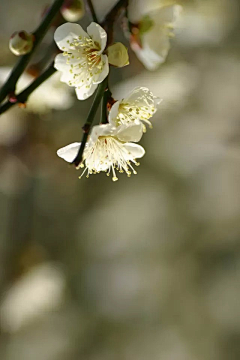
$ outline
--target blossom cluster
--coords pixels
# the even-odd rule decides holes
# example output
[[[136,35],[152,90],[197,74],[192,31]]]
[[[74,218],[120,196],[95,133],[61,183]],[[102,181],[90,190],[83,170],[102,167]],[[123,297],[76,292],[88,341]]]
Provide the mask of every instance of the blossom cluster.
[[[151,125],[150,119],[155,113],[160,100],[151,93],[149,89],[142,87],[137,87],[128,96],[120,101],[115,102],[110,111],[108,117],[108,123],[94,126],[91,132],[83,154],[83,160],[79,167],[84,168],[80,178],[86,173],[88,178],[90,174],[94,174],[105,171],[108,177],[112,171],[112,180],[117,182],[118,178],[115,171],[121,173],[125,172],[129,178],[133,174],[138,174],[134,167],[139,165],[136,159],[142,158],[145,153],[144,147],[137,144],[146,130],[145,124]],[[77,156],[81,143],[76,142],[58,150],[57,155],[71,164]]]
[[[113,104],[108,103],[109,109],[108,119],[103,119],[105,123],[93,127],[84,150],[82,160],[79,167],[85,167],[80,178],[86,173],[87,177],[91,174],[95,174],[104,171],[109,176],[112,171],[112,181],[119,180],[115,172],[125,173],[129,176],[137,173],[133,166],[139,164],[136,159],[141,158],[145,153],[144,148],[137,144],[146,130],[146,124],[151,125],[150,119],[156,111],[156,106],[159,100],[146,87],[137,87],[128,96],[120,101],[112,101]],[[88,27],[86,33],[79,24],[67,23],[60,26],[56,31],[54,37],[58,46],[63,52],[57,55],[55,59],[55,67],[62,73],[61,80],[70,86],[75,87],[76,94],[79,100],[84,100],[91,96],[95,91],[98,85],[108,76],[109,70],[109,64],[120,67],[128,64],[128,57],[124,46],[120,43],[113,44],[106,49],[107,39],[107,34],[101,26],[93,22]],[[57,154],[66,161],[72,163],[75,159],[80,149],[81,143],[75,142],[58,150]]]
[[[91,128],[94,119],[92,115],[86,120],[88,138],[83,141],[82,145],[78,142],[65,146],[57,151],[58,156],[71,163],[75,164],[77,168],[84,168],[81,176],[99,173],[103,171],[112,176],[113,181],[118,180],[117,171],[121,173],[125,172],[129,176],[137,173],[134,167],[138,165],[137,159],[141,158],[145,153],[144,148],[138,144],[146,130],[146,125],[152,128],[151,119],[156,111],[160,100],[145,86],[134,88],[131,93],[121,100],[117,101],[112,97],[107,80],[110,70],[110,65],[119,68],[129,64],[128,50],[121,42],[112,43],[112,36],[109,37],[103,26],[107,29],[111,27],[93,22],[88,26],[86,31],[78,24],[70,21],[78,21],[84,14],[83,0],[73,0],[65,2],[61,8],[62,16],[69,21],[59,26],[54,33],[54,39],[60,51],[54,61],[54,66],[58,73],[55,77],[60,77],[60,81],[68,85],[68,91],[62,90],[69,101],[58,101],[51,108],[68,108],[71,100],[69,89],[74,88],[78,100],[85,100],[92,96],[98,87],[97,94],[93,106],[97,108],[102,97],[103,112],[99,124]],[[146,1],[142,0],[129,0],[126,13],[125,31],[131,47],[139,59],[147,69],[154,70],[166,59],[170,46],[170,39],[173,35],[173,29],[181,7],[171,0]],[[13,34],[10,40],[10,48],[15,55],[23,55],[31,51],[36,37],[23,31]],[[48,96],[47,88],[42,85],[42,93],[38,90],[35,94],[35,98],[41,99],[41,109],[32,108],[33,112],[43,112],[49,108],[48,100],[53,100],[54,95]],[[54,86],[53,81],[48,81],[49,88]],[[30,103],[34,99],[34,95],[30,95]],[[25,73],[25,78],[30,77]]]

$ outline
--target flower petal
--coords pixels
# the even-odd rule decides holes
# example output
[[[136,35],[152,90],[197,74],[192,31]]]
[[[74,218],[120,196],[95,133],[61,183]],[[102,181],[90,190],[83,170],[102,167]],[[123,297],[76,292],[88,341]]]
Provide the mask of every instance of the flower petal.
[[[93,142],[94,143],[97,141],[98,137],[103,136],[116,135],[114,134],[118,131],[117,130],[115,127],[110,124],[100,124],[102,125],[97,125],[93,126],[92,130],[91,131],[90,136],[89,143]]]
[[[87,31],[89,35],[93,40],[94,42],[98,43],[99,46],[101,50],[100,52],[101,54],[104,50],[106,46],[107,40],[107,34],[105,30],[98,24],[94,22],[93,22],[87,27]]]
[[[117,129],[116,137],[120,140],[126,142],[130,141],[137,142],[140,140],[143,134],[143,126],[141,122],[137,120],[135,122],[128,124],[120,125]]]
[[[118,101],[114,103],[110,110],[108,117],[109,123],[113,125],[114,126],[118,125],[117,124],[116,117],[117,119],[119,107],[120,103],[120,101]]]
[[[127,150],[128,154],[128,158],[129,160],[143,157],[145,153],[145,151],[143,147],[137,144],[131,143],[125,143],[124,145],[123,143],[123,148],[125,148]]]
[[[132,104],[130,103],[134,103],[139,107],[143,107],[147,110],[153,115],[157,110],[158,105],[159,105],[162,100],[162,99],[159,98],[154,96],[153,94],[148,88],[144,87],[137,87],[133,89],[131,93],[127,95],[127,97],[121,102],[125,103],[126,102]]]
[[[59,26],[56,30],[54,34],[54,39],[58,47],[63,51],[67,50],[65,49],[70,49],[74,50],[76,46],[71,46],[70,43],[72,43],[74,39],[78,38],[80,36],[89,38],[88,34],[85,32],[79,24],[69,23],[64,23],[63,25]]]
[[[102,71],[99,73],[98,74],[99,69],[96,68],[97,72],[97,73],[93,75],[93,81],[95,84],[99,84],[100,83],[106,78],[109,73],[109,67],[107,55],[101,55],[101,58],[104,63]]]
[[[76,87],[75,89],[77,97],[80,100],[84,100],[88,98],[93,95],[93,94],[97,88],[98,85],[96,84],[91,83],[90,85],[84,85],[80,87]]]
[[[57,150],[57,155],[66,161],[70,163],[72,163],[76,157],[78,153],[78,151],[80,147],[81,143],[75,142]]]
[[[154,50],[150,48],[146,41],[142,48],[133,46],[133,44],[131,44],[132,49],[135,53],[138,58],[148,70],[153,71],[157,69],[160,64],[164,62],[168,52],[169,48],[168,46],[163,52],[162,48],[162,55],[157,54]]]
[[[66,57],[61,53],[62,54],[58,54],[55,58],[54,63],[55,70],[56,69],[63,72],[63,71],[67,71],[69,69],[69,65],[67,64],[66,63]]]

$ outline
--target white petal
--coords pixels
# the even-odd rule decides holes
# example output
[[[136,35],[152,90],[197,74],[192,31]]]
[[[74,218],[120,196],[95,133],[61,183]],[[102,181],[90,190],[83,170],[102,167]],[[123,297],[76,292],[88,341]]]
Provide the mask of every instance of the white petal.
[[[81,143],[76,142],[71,144],[70,144],[62,148],[61,148],[57,151],[57,155],[66,161],[70,163],[73,162],[76,157],[78,153],[78,151],[80,147]]]
[[[160,64],[164,62],[168,52],[168,49],[164,54],[164,56],[162,56],[158,55],[155,51],[151,49],[147,43],[145,43],[142,48],[139,47],[137,48],[131,44],[131,46],[133,50],[138,58],[148,70],[153,71],[157,69]]]
[[[127,102],[131,104],[131,103],[135,103],[138,107],[148,107],[150,113],[151,111],[152,115],[157,111],[158,104],[159,105],[162,100],[162,99],[159,98],[154,96],[153,94],[148,88],[144,87],[137,87],[132,90],[132,92],[122,101],[123,103]],[[153,107],[154,108],[154,112],[152,112]]]
[[[145,153],[145,151],[143,147],[137,144],[131,143],[126,143],[122,145],[128,152],[129,153],[128,158],[129,160],[143,157]]]
[[[90,136],[89,143],[93,142],[94,143],[96,142],[99,136],[104,136],[115,135],[115,134],[117,131],[117,129],[113,126],[110,124],[100,124],[102,125],[97,125],[93,126],[92,130],[91,131]]]
[[[69,85],[69,84],[70,80],[71,82],[73,78],[72,75],[68,72],[62,72],[61,75],[62,73],[60,80],[60,81],[65,83],[68,84],[68,86],[70,86],[74,87],[74,85]]]
[[[72,41],[80,36],[89,38],[88,34],[85,32],[79,24],[69,23],[64,23],[63,25],[59,26],[56,30],[54,34],[54,39],[57,45],[60,49],[64,51],[67,49],[75,49],[75,46],[71,46],[68,44],[73,42]]]
[[[70,69],[69,63],[68,65],[66,62],[67,60],[65,56],[64,57],[62,53],[60,54],[58,54],[55,58],[54,63],[54,67],[58,70],[63,72],[64,71],[69,71]]]
[[[93,77],[93,81],[95,84],[99,84],[100,83],[106,78],[109,73],[109,67],[107,55],[101,55],[102,60],[104,63],[103,69],[102,69],[101,73],[97,74],[96,73]],[[97,67],[96,70],[98,71]]]
[[[90,36],[93,40],[94,42],[98,43],[101,50],[101,54],[104,50],[106,46],[107,38],[107,34],[105,30],[98,24],[94,22],[93,22],[87,27],[87,31]]]
[[[137,120],[135,122],[130,124],[122,125],[117,128],[118,132],[117,131],[116,137],[120,140],[126,142],[130,141],[137,142],[140,140],[143,134],[143,126],[141,122]]]
[[[128,94],[126,98],[122,101],[124,102],[133,103],[133,102],[137,101],[139,106],[153,106],[154,102],[153,100],[153,96],[152,92],[147,88],[145,87],[137,87],[133,89],[130,94]]]
[[[93,95],[93,94],[97,88],[98,85],[96,84],[91,83],[91,84],[86,86],[86,85],[80,87],[76,87],[75,89],[77,97],[80,100],[84,100],[88,98]]]
[[[110,124],[114,125],[114,126],[118,125],[116,123],[116,119],[118,115],[118,111],[120,103],[120,101],[118,101],[114,103],[110,110],[108,118]]]
[[[158,97],[154,96],[153,101],[154,99],[154,104],[155,110],[154,114],[157,110],[157,108],[159,104],[164,100]]]

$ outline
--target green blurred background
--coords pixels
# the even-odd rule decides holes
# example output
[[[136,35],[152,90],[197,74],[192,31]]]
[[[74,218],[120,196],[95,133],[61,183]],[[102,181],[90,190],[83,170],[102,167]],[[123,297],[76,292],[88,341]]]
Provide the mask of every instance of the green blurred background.
[[[237,0],[181,0],[183,10],[167,61],[155,73],[147,72],[130,50],[130,65],[122,69],[113,69],[110,76],[111,89],[116,98],[121,98],[134,87],[139,85],[147,87],[164,100],[153,120],[153,130],[148,130],[141,143],[147,150],[136,175],[129,179],[122,174],[115,184],[103,173],[78,180],[80,173],[56,156],[56,149],[81,139],[81,128],[86,118],[92,99],[82,102],[76,100],[70,109],[62,111],[51,111],[46,114],[33,114],[17,108],[0,117],[0,246],[1,332],[0,359],[5,360],[231,360],[240,360],[240,91],[239,4]],[[0,66],[13,66],[16,60],[8,48],[8,39],[15,30],[33,30],[38,23],[46,1],[14,0],[0,0]],[[116,1],[95,0],[97,14],[101,19]],[[117,40],[123,40],[119,23],[115,34]],[[86,25],[91,21],[86,17],[80,23]]]

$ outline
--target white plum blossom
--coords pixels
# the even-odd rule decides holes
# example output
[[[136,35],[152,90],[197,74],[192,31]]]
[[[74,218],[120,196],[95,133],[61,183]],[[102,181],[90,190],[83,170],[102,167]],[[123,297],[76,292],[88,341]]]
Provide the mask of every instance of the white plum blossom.
[[[70,88],[64,84],[60,80],[60,74],[56,72],[40,86],[28,97],[26,111],[35,113],[42,114],[46,113],[53,109],[58,110],[64,110],[70,108],[73,104],[73,97],[71,93]],[[22,75],[17,83],[16,90],[16,94],[17,94],[26,88],[34,79],[34,77],[26,72],[22,74]],[[0,67],[0,86],[6,81],[12,69],[9,67]]]
[[[140,123],[136,124],[135,123],[128,125],[122,125],[117,128],[110,124],[105,124],[97,125],[93,127],[83,153],[83,160],[79,167],[84,168],[84,162],[86,167],[80,177],[81,178],[85,172],[88,178],[90,174],[95,174],[102,171],[107,173],[108,177],[112,170],[112,180],[117,182],[116,170],[121,173],[126,172],[127,176],[131,176],[131,173],[135,174],[137,173],[131,163],[137,166],[139,163],[135,160],[144,156],[145,152],[143,147],[130,141],[139,141],[142,135],[142,128]],[[66,161],[72,163],[77,156],[81,143],[76,142],[62,148],[57,151],[57,155]]]
[[[160,64],[164,62],[168,54],[170,47],[170,38],[173,37],[173,29],[180,12],[181,6],[174,4],[164,6],[160,1],[160,6],[157,8],[143,14],[139,12],[139,19],[136,18],[136,11],[132,21],[131,18],[131,11],[129,11],[130,22],[133,21],[131,25],[130,45],[138,58],[148,70],[156,70]],[[134,9],[133,8],[132,13],[134,13]]]
[[[55,59],[55,68],[62,73],[61,80],[71,86],[75,87],[77,98],[83,100],[88,98],[93,94],[97,87],[107,76],[109,72],[108,56],[102,53],[105,50],[107,41],[107,35],[104,29],[99,24],[92,22],[87,28],[87,34],[79,24],[70,23],[66,23],[57,28],[54,35],[54,38],[57,45],[63,53],[57,55]]]
[[[149,119],[154,115],[157,110],[157,106],[161,100],[153,95],[153,94],[148,88],[144,87],[135,87],[128,96],[120,101],[115,102],[112,107],[109,113],[109,122],[114,126],[127,125],[140,122],[142,125],[142,132],[146,132],[146,128],[144,123],[148,124],[151,129],[152,125]]]

